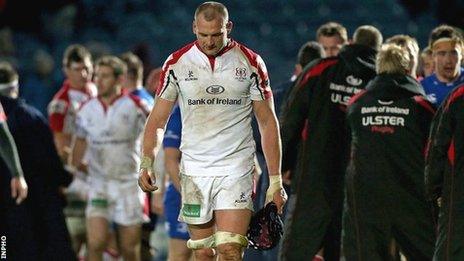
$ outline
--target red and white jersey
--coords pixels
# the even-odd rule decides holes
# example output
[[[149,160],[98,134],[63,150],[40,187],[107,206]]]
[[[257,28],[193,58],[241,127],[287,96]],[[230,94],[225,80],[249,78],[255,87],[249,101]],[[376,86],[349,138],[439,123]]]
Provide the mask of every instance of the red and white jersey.
[[[92,83],[88,83],[85,90],[79,90],[71,88],[69,81],[66,80],[61,88],[54,97],[48,106],[48,111],[50,126],[53,132],[61,132],[72,135],[75,131],[76,126],[75,124],[76,118],[76,114],[82,103],[88,100],[88,99],[96,96],[97,92],[96,86]]]
[[[260,56],[244,46],[230,39],[227,46],[216,56],[208,56],[201,51],[195,41],[170,55],[163,66],[157,93],[160,98],[172,101],[178,100],[181,112],[182,122],[182,135],[180,149],[182,153],[181,171],[187,175],[198,176],[213,176],[238,175],[248,172],[254,165],[255,144],[252,135],[251,121],[252,117],[252,100],[260,101],[272,97],[266,66]]]
[[[0,102],[0,123],[5,122],[6,122],[7,118],[2,106]]]
[[[119,95],[108,107],[98,98],[94,98],[83,104],[77,114],[76,129],[75,136],[82,138],[86,138],[87,144],[87,148],[88,170],[90,177],[99,178],[106,178],[120,180],[130,180],[137,179],[138,175],[138,169],[140,162],[140,155],[141,135],[148,113],[148,108],[144,107],[137,96],[131,95]]]

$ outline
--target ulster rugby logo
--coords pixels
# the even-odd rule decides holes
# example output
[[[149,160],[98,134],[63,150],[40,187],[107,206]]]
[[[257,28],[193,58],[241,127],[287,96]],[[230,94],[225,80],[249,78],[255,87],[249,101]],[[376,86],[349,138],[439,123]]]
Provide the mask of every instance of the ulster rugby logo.
[[[246,68],[237,68],[239,67],[235,68],[235,79],[241,82],[244,82],[242,81],[246,80],[247,72]]]
[[[214,85],[207,87],[206,90],[207,93],[216,95],[219,94],[223,93],[225,90],[225,88],[219,85]]]

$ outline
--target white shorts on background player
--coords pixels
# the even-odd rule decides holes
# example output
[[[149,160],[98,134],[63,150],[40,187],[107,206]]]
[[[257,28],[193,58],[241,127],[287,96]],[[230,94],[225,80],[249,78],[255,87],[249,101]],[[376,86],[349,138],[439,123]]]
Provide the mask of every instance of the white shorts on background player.
[[[110,180],[106,179],[90,178],[90,188],[86,213],[87,218],[92,217],[102,217],[111,222],[127,226],[144,223],[143,207],[145,194],[139,189],[137,182],[131,181]]]

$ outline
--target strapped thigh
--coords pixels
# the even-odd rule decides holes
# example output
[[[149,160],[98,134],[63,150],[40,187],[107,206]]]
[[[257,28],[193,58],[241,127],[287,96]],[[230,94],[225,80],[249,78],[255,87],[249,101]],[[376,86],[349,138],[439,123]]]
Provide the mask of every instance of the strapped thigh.
[[[216,246],[215,241],[215,236],[214,234],[206,238],[195,240],[189,239],[187,242],[187,247],[194,250],[206,248],[213,248]]]
[[[218,231],[214,234],[215,238],[215,244],[216,246],[222,244],[231,243],[235,243],[240,245],[243,247],[247,247],[248,245],[248,239],[244,236],[240,234],[223,231]]]

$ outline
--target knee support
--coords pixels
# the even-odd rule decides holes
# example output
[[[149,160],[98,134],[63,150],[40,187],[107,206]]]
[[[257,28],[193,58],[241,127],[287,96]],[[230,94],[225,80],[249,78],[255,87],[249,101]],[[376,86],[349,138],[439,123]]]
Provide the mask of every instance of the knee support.
[[[214,234],[206,238],[195,240],[189,239],[187,242],[187,247],[194,250],[206,248],[213,248],[216,246],[215,241],[215,236]]]
[[[215,238],[215,244],[216,246],[222,244],[230,243],[234,243],[238,244],[243,247],[247,247],[248,245],[248,240],[245,236],[235,233],[228,232],[224,231],[218,231],[214,234]]]
[[[187,247],[194,250],[206,248],[215,248],[217,245],[229,243],[234,243],[238,244],[243,247],[248,247],[248,239],[244,236],[239,234],[223,231],[217,231],[216,233],[206,238],[195,240],[189,239],[187,242]]]

